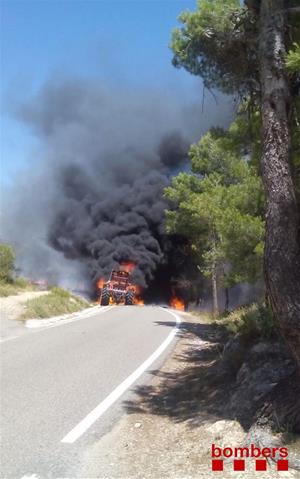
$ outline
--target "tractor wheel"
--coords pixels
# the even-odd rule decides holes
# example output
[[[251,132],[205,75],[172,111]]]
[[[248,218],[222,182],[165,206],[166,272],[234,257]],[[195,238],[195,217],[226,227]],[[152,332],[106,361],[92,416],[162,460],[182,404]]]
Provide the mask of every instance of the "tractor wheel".
[[[101,306],[105,306],[109,305],[110,296],[109,291],[105,288],[103,288],[101,295],[101,300],[100,304]]]
[[[133,305],[134,303],[134,292],[130,291],[127,291],[127,292],[125,296],[125,305]]]

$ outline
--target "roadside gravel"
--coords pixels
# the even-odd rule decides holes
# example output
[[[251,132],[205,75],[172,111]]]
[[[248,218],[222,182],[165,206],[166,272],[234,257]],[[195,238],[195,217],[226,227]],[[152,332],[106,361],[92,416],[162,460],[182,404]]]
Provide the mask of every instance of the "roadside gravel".
[[[136,389],[136,400],[124,406],[127,412],[111,432],[89,447],[82,462],[82,469],[79,476],[83,478],[114,479],[203,479],[220,477],[228,479],[261,478],[263,473],[254,471],[254,461],[247,461],[246,472],[234,472],[232,463],[224,464],[224,472],[215,473],[211,469],[211,443],[221,446],[239,447],[245,437],[245,433],[239,422],[211,414],[206,411],[208,402],[213,402],[215,393],[210,386],[209,398],[204,391],[205,385],[199,384],[199,358],[193,352],[207,349],[208,353],[205,365],[209,365],[209,349],[214,346],[213,337],[208,341],[195,333],[201,320],[183,313],[183,329],[179,334],[179,339],[172,353],[160,371],[153,371],[153,380],[149,386]],[[278,473],[272,463],[263,474],[264,479],[287,478],[299,478],[300,474],[294,471]],[[208,326],[203,323],[203,331]],[[203,409],[198,406],[203,403]]]
[[[42,296],[50,293],[47,291],[39,291],[37,292],[26,292],[15,295],[0,298],[0,338],[3,339],[16,335],[26,331],[25,326],[23,323],[17,320],[21,316],[25,309],[25,304],[28,300]]]

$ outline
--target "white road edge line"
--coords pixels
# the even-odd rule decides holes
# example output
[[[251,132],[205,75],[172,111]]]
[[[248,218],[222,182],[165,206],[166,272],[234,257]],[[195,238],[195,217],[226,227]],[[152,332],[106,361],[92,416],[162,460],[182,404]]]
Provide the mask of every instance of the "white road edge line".
[[[38,323],[38,324],[33,326],[29,324],[25,325],[29,329],[48,329],[53,327],[60,326],[74,322],[83,319],[87,318],[91,316],[100,314],[106,312],[114,306],[105,306],[98,310],[94,308],[91,310],[85,310],[74,313],[73,317],[63,319],[57,319],[52,322],[51,318],[47,319],[35,319],[30,321]],[[41,323],[45,320],[45,324]],[[28,324],[28,319],[27,322]]]
[[[20,336],[13,336],[6,338],[2,338],[0,339],[0,343],[3,343],[17,338]]]
[[[79,438],[103,415],[124,393],[153,363],[166,349],[175,337],[179,329],[179,325],[181,322],[181,318],[174,312],[164,309],[164,310],[176,318],[176,325],[163,342],[152,354],[149,358],[145,361],[129,376],[120,384],[93,410],[68,433],[61,441],[63,443],[67,443],[72,444]]]
[[[32,475],[26,475],[21,477],[21,479],[39,479],[39,476],[35,474],[30,474]]]

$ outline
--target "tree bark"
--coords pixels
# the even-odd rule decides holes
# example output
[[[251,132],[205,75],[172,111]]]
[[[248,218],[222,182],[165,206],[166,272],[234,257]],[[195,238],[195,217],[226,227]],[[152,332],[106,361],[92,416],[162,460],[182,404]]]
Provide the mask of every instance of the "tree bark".
[[[224,308],[226,313],[230,312],[229,311],[229,289],[227,286],[225,289],[225,308]]]
[[[263,150],[261,163],[262,175],[266,196],[266,235],[264,265],[264,272],[268,295],[272,309],[280,330],[288,345],[296,361],[300,372],[300,256],[299,233],[299,207],[297,203],[291,170],[290,161],[291,138],[289,113],[290,109],[290,94],[285,65],[285,57],[286,53],[285,44],[286,21],[284,8],[285,4],[284,0],[261,0],[260,13],[260,26],[259,49],[260,67],[262,126]]]
[[[217,274],[216,267],[214,264],[212,271],[212,288],[213,306],[213,316],[216,317],[217,317],[219,313],[218,302],[217,283]]]

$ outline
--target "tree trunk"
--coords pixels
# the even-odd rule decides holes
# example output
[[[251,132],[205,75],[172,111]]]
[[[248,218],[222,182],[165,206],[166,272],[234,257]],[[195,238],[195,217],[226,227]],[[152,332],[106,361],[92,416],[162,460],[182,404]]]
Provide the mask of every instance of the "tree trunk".
[[[296,361],[300,372],[300,256],[299,233],[299,213],[292,176],[290,162],[291,137],[289,120],[290,100],[289,88],[285,66],[285,44],[286,22],[284,8],[285,4],[284,0],[261,0],[260,15],[260,34],[259,43],[262,114],[262,125],[263,147],[261,168],[266,196],[266,238],[264,262],[265,278],[269,300],[281,332],[287,343]]]
[[[217,317],[219,313],[218,302],[217,283],[217,276],[216,267],[214,264],[212,271],[212,288],[213,306],[213,316],[216,317]]]
[[[226,313],[230,312],[229,311],[229,289],[227,286],[225,289],[225,308],[224,308]]]

